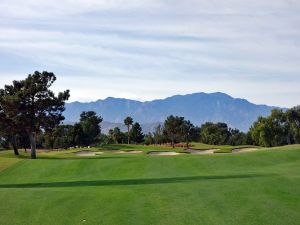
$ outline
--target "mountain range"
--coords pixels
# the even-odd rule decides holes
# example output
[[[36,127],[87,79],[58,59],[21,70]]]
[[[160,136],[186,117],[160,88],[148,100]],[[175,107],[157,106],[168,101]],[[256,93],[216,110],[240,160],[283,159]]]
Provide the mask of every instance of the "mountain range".
[[[130,116],[136,121],[141,124],[145,133],[153,130],[154,126],[162,122],[170,115],[182,116],[189,120],[196,125],[200,125],[206,122],[224,122],[233,128],[237,128],[243,131],[247,131],[259,116],[265,116],[269,115],[272,109],[278,107],[254,104],[244,99],[234,98],[226,94],[218,92],[214,93],[200,93],[181,95],[177,95],[163,99],[143,102],[134,100],[109,97],[103,100],[99,100],[92,102],[85,103],[81,102],[66,103],[66,109],[64,113],[65,119],[69,123],[73,123],[79,121],[81,111],[94,111],[104,119],[104,122],[101,124],[103,133],[107,133],[109,129],[118,126],[124,131],[123,121],[125,117]]]

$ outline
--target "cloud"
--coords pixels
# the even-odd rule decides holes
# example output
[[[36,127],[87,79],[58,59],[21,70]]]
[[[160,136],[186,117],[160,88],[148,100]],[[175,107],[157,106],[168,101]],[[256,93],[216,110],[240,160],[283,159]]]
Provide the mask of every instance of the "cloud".
[[[289,106],[297,104],[296,97],[300,97],[295,87],[300,84],[299,71],[300,49],[300,12],[300,3],[295,0],[280,0],[246,1],[230,0],[226,1],[216,0],[191,0],[181,1],[175,0],[155,1],[147,0],[141,1],[129,0],[99,1],[93,0],[37,1],[1,0],[0,5],[0,56],[4,58],[5,64],[0,65],[0,77],[10,74],[12,78],[32,72],[37,69],[53,71],[61,76],[61,81],[58,86],[73,89],[72,99],[95,99],[106,96],[131,97],[145,99],[168,96],[177,92],[186,93],[201,91],[223,91],[239,97],[246,97],[255,102],[261,102],[266,98],[266,103],[275,104],[278,98],[278,105]],[[264,85],[265,91],[274,97],[263,98]],[[81,84],[90,82],[92,88],[86,88]],[[1,86],[9,79],[1,79]],[[284,102],[281,96],[290,96]],[[95,91],[97,83],[102,87]],[[283,83],[285,87],[279,88]],[[123,85],[129,83],[135,85]]]

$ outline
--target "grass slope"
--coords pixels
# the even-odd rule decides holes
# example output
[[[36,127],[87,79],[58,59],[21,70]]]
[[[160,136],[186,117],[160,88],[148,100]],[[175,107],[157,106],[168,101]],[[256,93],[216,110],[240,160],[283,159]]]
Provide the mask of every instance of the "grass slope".
[[[0,151],[0,172],[6,169],[20,161],[21,161],[21,159],[14,156],[12,156],[12,154],[6,151]]]
[[[129,225],[158,224],[165,225],[198,224],[220,225],[225,224],[262,225],[286,225],[299,224],[300,218],[300,145],[240,154],[221,154],[206,156],[193,155],[152,157],[145,155],[105,155],[93,158],[83,158],[75,157],[71,154],[61,153],[42,154],[40,159],[34,160],[24,160],[7,168],[0,173],[0,207],[1,217],[0,224],[10,225],[35,225],[115,224]],[[0,161],[10,159],[10,153],[0,154]]]

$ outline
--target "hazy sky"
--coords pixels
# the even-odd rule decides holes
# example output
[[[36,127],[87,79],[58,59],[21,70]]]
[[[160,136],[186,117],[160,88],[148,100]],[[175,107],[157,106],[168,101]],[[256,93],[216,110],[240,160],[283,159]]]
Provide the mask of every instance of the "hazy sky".
[[[300,104],[300,0],[151,0],[4,0],[0,0],[0,87],[14,79],[21,79],[36,70],[46,70],[56,73],[58,80],[54,88],[58,90],[71,89],[71,100],[89,101],[110,96],[146,100],[162,98],[176,94],[184,94],[198,92],[224,92],[235,97],[245,98],[253,102],[287,107]]]

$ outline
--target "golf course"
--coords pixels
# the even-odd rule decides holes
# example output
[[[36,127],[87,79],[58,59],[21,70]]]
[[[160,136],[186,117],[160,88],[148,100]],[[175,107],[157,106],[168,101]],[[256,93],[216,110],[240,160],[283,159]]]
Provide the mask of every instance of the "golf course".
[[[250,152],[228,153],[218,153],[205,155],[191,154],[180,148],[134,145],[109,145],[98,148],[65,150],[59,151],[39,152],[39,157],[35,160],[30,159],[30,153],[20,152],[20,156],[15,157],[12,150],[0,151],[0,199],[1,225],[52,225],[101,224],[144,225],[156,224],[167,225],[196,224],[219,225],[225,224],[238,225],[296,225],[300,223],[300,144],[274,148],[262,148]],[[152,156],[148,153],[152,152],[173,151],[183,154],[177,155]],[[81,156],[75,153],[79,151],[102,152],[93,156]],[[229,152],[229,146],[216,146],[217,151]],[[213,147],[194,143],[195,147],[199,148]]]

